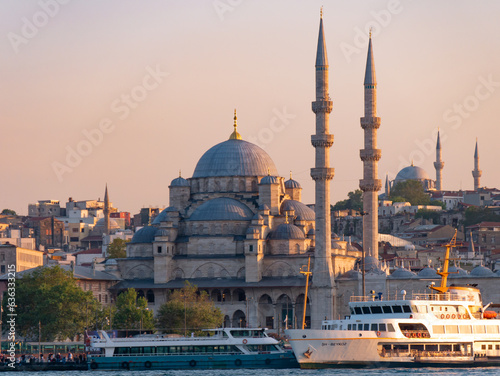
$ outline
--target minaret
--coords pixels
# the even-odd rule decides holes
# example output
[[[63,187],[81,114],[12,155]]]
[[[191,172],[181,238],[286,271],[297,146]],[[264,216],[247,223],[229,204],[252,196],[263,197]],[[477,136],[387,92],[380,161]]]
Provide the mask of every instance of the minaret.
[[[444,166],[444,161],[442,161],[441,145],[440,140],[440,134],[438,129],[437,139],[436,150],[436,162],[435,160],[434,165],[436,172],[436,190],[441,191],[442,189],[442,170]]]
[[[104,211],[103,209],[104,217],[104,234],[109,235],[110,235],[110,214],[109,199],[107,185],[106,183],[104,202]]]
[[[477,140],[476,138],[476,143],[474,157],[474,169],[472,172],[472,174],[474,178],[474,191],[478,190],[480,186],[480,179],[482,175],[482,170],[479,169],[479,163],[478,144]]]
[[[390,184],[388,176],[388,174],[386,174],[385,188],[386,200],[388,200],[390,196]]]
[[[365,214],[363,217],[363,248],[366,255],[367,250],[371,256],[378,260],[378,201],[377,192],[381,189],[382,185],[381,181],[378,177],[378,162],[381,157],[381,150],[377,148],[377,130],[380,126],[381,120],[377,115],[376,102],[376,78],[372,47],[371,32],[370,36],[368,50],[364,84],[364,102],[365,106],[364,115],[361,119],[361,126],[364,130],[364,149],[360,150],[360,157],[363,162],[363,179],[360,180],[360,188],[363,192],[363,210]]]
[[[315,167],[311,169],[311,176],[315,182],[315,249],[313,274],[311,291],[313,307],[311,314],[311,328],[321,328],[321,321],[326,317],[330,319],[334,319],[334,285],[331,255],[331,228],[330,205],[330,181],[334,175],[334,169],[329,167],[330,153],[330,148],[333,144],[334,137],[329,132],[329,115],[332,110],[332,103],[328,91],[328,61],[323,27],[322,10],[321,12],[315,69],[316,71],[316,99],[312,104],[312,110],[316,116],[316,134],[311,136],[311,141],[315,151]]]

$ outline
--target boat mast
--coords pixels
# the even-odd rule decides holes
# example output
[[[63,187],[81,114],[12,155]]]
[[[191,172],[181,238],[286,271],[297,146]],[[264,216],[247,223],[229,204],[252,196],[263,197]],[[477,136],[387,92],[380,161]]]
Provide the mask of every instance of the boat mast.
[[[454,235],[448,244],[445,245],[446,249],[444,262],[443,267],[443,271],[441,272],[437,272],[437,274],[441,276],[441,283],[439,287],[437,287],[431,286],[430,288],[441,293],[445,293],[448,291],[447,282],[447,278],[450,273],[448,271],[449,264],[450,258],[450,249],[456,246],[456,241],[457,231],[455,228],[455,232]]]
[[[304,306],[303,316],[302,325],[302,331],[305,327],[305,322],[306,314],[307,302],[308,288],[308,284],[309,276],[313,273],[311,272],[310,271],[310,256],[308,259],[307,271],[302,270],[302,268],[301,267],[300,273],[306,275],[306,285],[305,289]]]

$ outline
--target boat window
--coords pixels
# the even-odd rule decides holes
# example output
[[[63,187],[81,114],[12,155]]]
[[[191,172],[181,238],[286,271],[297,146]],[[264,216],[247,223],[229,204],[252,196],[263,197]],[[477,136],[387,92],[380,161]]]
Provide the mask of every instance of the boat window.
[[[403,312],[401,306],[395,305],[396,306],[392,306],[392,309],[394,313],[401,313]]]
[[[350,309],[350,311],[351,315],[355,313],[354,308],[353,307],[349,307]]]
[[[500,350],[500,346],[498,343],[496,346],[495,344],[495,349],[498,350]]]
[[[493,348],[492,344],[489,344],[488,346],[488,350],[492,350]]]
[[[383,312],[386,313],[392,313],[392,310],[390,306],[382,306]]]
[[[484,325],[475,325],[474,328],[474,333],[478,333],[480,334],[485,333],[485,329]]]
[[[155,350],[155,348],[153,347],[143,347],[143,354],[154,354]]]
[[[403,311],[406,313],[411,313],[412,311],[410,306],[408,305],[403,305],[402,308],[403,306]]]
[[[378,314],[382,313],[382,308],[379,306],[373,306],[372,305],[371,310],[373,314]]]
[[[365,331],[369,331],[369,328],[370,324],[364,324],[364,326],[363,330]]]
[[[414,344],[410,344],[410,350],[423,351],[424,351],[424,345]]]
[[[364,314],[370,314],[371,312],[370,313],[370,308],[366,306],[363,306],[362,309]]]
[[[247,347],[250,351],[257,352],[262,352],[279,351],[279,349],[274,345],[247,345]]]
[[[482,345],[481,348],[482,350],[486,350],[486,345]]]
[[[447,325],[445,326],[446,330],[446,333],[449,334],[458,334],[458,325]]]
[[[385,323],[381,323],[380,325],[379,323],[379,331],[383,332],[387,331],[386,329],[386,325]]]
[[[378,324],[373,324],[372,322],[371,327],[371,331],[378,331]]]
[[[351,330],[351,324],[348,324],[348,330]]]
[[[499,333],[499,327],[496,325],[487,325],[486,328],[487,333],[495,333],[493,334]]]
[[[433,325],[433,330],[434,334],[444,334],[444,325]]]
[[[395,332],[395,330],[392,324],[390,323],[387,324],[388,328],[388,331],[391,332]]]
[[[469,334],[473,333],[472,332],[472,327],[469,325],[460,325],[460,333]]]
[[[362,311],[360,307],[354,307],[355,313],[358,314],[362,314]]]
[[[141,354],[141,352],[142,348],[138,347],[131,347],[130,350],[130,354]]]
[[[128,347],[116,347],[114,351],[114,355],[120,355],[129,354],[130,348]]]
[[[358,329],[359,331],[363,330],[363,324],[358,324]]]

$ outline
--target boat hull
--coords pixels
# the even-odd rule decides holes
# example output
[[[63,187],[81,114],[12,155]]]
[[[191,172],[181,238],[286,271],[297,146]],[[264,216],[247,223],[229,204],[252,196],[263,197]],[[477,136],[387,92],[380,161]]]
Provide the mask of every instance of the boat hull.
[[[236,369],[240,368],[251,369],[267,369],[298,368],[299,366],[292,351],[282,353],[260,354],[245,354],[197,355],[179,355],[157,356],[128,356],[106,357],[93,357],[89,365],[89,369],[98,370],[116,370],[120,369],[143,370],[196,369]]]

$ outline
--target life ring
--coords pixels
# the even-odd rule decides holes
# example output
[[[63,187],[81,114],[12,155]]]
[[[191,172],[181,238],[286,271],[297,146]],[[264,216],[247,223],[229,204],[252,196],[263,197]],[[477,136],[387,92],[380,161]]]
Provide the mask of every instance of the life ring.
[[[92,369],[96,369],[98,368],[98,364],[94,361],[92,361],[90,365],[91,370]]]
[[[417,337],[420,338],[421,338],[421,333],[419,333],[421,332],[417,333]]]
[[[272,364],[271,363],[271,359],[267,358],[265,360],[265,364],[268,365]]]
[[[125,369],[129,369],[129,363],[127,362],[122,362],[121,365],[122,368]]]
[[[455,313],[454,315],[453,313],[451,316],[452,319],[455,319],[456,317]]]
[[[151,368],[152,364],[150,361],[146,361],[144,364],[145,368]]]
[[[194,359],[190,361],[189,364],[191,367],[195,367],[197,363]]]
[[[381,334],[381,332],[379,331],[377,331],[376,334],[379,338]]]
[[[235,361],[235,365],[237,366],[241,366],[242,365],[242,361],[240,359],[236,359]]]
[[[446,316],[446,319],[449,319],[450,317],[450,315],[448,313]]]
[[[249,343],[248,342],[247,339],[243,339],[242,343],[245,344]]]
[[[461,314],[459,314],[457,315],[458,319],[461,319]]]
[[[444,319],[445,317],[445,315],[443,314],[441,314],[441,319]]]

